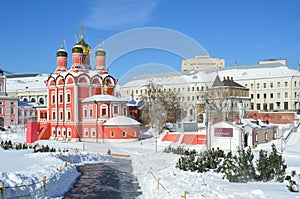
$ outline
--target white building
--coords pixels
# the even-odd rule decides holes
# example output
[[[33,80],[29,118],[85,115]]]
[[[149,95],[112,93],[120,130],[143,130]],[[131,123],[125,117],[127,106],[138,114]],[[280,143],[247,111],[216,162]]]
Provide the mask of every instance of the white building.
[[[121,86],[119,91],[122,97],[131,98],[132,93],[135,100],[138,100],[142,94],[146,94],[148,85],[153,84],[158,85],[163,88],[161,89],[173,91],[177,94],[182,106],[187,111],[187,117],[183,119],[186,121],[196,121],[197,113],[195,113],[195,108],[197,103],[203,103],[203,99],[207,94],[207,89],[210,88],[218,73],[220,79],[229,77],[233,77],[237,83],[249,89],[251,100],[251,105],[250,109],[255,110],[280,111],[296,112],[299,108],[300,92],[300,71],[287,67],[285,60],[270,60],[268,61],[253,65],[228,67],[217,70],[203,71],[186,71],[180,72],[141,75]]]

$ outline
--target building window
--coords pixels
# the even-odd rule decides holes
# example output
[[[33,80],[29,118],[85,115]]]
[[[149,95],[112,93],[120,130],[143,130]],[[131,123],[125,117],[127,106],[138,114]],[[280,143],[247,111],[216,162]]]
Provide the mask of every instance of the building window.
[[[190,87],[188,87],[188,92],[190,92]]]
[[[265,132],[265,141],[268,141],[268,132]]]
[[[286,88],[288,87],[288,83],[287,80],[284,84]]]
[[[259,89],[260,88],[260,84],[258,82],[257,84],[257,89]]]
[[[255,133],[255,142],[258,142],[258,133]]]
[[[69,93],[67,93],[67,103],[70,103],[71,101],[71,94]]]
[[[267,98],[267,94],[265,92],[263,95],[264,100],[265,99]]]
[[[273,82],[270,83],[270,88],[273,88]]]
[[[274,105],[275,104],[271,103],[269,105],[270,110],[274,110]]]
[[[199,87],[195,88],[198,90],[196,91],[199,91]]]
[[[70,137],[71,137],[72,132],[70,128],[68,128],[67,131],[67,136]]]
[[[111,138],[112,137],[114,137],[114,132],[112,130],[110,133]]]
[[[52,128],[51,134],[53,135],[51,136],[55,136],[55,128]]]
[[[126,137],[126,132],[122,132],[122,136],[125,137]]]
[[[193,113],[193,109],[190,109],[190,114],[192,117]]]
[[[55,98],[56,98],[54,91],[52,94],[52,104],[55,104],[56,102]]]
[[[277,133],[275,132],[273,132],[273,139],[277,139]]]
[[[84,131],[84,136],[87,137],[89,136],[89,133],[87,128],[85,128]]]
[[[251,93],[251,99],[255,98],[254,97],[253,93],[252,95]]]
[[[56,114],[55,109],[52,109],[52,119],[55,120],[56,118]]]
[[[277,88],[280,88],[280,82],[277,82]]]
[[[288,98],[288,92],[285,92],[285,98]]]
[[[91,131],[92,136],[95,137],[96,137],[96,129],[94,128],[92,128]]]
[[[257,110],[260,110],[260,104],[258,102],[257,106]]]
[[[266,88],[266,85],[268,84],[264,83],[263,84],[263,88]]]
[[[62,104],[63,102],[63,94],[61,93],[59,93],[59,104]]]
[[[69,110],[67,110],[67,120],[69,120],[70,122],[71,118],[71,111]]]
[[[11,111],[11,112],[9,113],[14,114],[14,108],[12,106]]]
[[[251,89],[253,89],[253,84],[251,84]]]
[[[66,136],[66,131],[64,127],[62,130],[62,136]]]
[[[276,109],[279,110],[280,110],[280,102],[276,102]]]
[[[89,116],[92,117],[93,117],[93,110],[90,106],[89,111]]]
[[[84,117],[86,118],[88,116],[88,112],[87,108],[84,108]]]
[[[190,101],[190,96],[188,96],[188,101]]]
[[[288,110],[288,102],[284,102],[284,110]]]
[[[277,98],[279,99],[281,97],[279,92],[278,94],[277,92]]]
[[[294,82],[294,87],[298,86],[297,85],[297,81]]]
[[[270,98],[272,99],[274,97],[272,92],[271,94],[270,92]]]
[[[59,120],[63,120],[63,110],[61,108],[59,111],[59,117],[60,115]]]
[[[108,106],[106,105],[101,105],[101,116],[109,116],[107,115],[108,113]]]
[[[257,99],[260,99],[260,94],[257,94]]]
[[[114,114],[118,114],[118,106],[114,106]]]

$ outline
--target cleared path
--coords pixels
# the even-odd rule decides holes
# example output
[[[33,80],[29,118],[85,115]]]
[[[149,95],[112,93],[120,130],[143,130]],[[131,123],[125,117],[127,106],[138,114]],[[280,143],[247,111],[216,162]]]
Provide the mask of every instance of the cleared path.
[[[132,166],[128,163],[119,162],[117,163],[107,163],[89,164],[81,166],[78,166],[78,170],[83,173],[78,179],[74,186],[63,198],[66,199],[81,199],[85,198],[92,199],[132,199],[137,198],[141,195],[140,188],[138,182],[136,178],[132,173]]]

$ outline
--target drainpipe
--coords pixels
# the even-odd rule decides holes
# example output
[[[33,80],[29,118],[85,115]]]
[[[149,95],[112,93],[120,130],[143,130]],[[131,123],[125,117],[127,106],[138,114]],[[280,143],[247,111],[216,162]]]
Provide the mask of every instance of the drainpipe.
[[[63,79],[63,84],[64,82],[63,87],[63,125],[65,132],[65,138],[67,138],[67,129],[65,123],[65,114],[66,110],[65,95],[65,88],[66,90],[65,85],[65,79]]]
[[[96,105],[96,115],[95,113],[96,117],[96,125],[95,123],[96,129],[96,143],[98,143],[98,103],[95,99],[94,102]]]

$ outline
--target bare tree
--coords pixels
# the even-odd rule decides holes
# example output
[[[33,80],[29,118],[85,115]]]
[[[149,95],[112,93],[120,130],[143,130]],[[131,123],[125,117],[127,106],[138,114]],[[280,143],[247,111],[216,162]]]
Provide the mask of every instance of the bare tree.
[[[150,127],[155,127],[161,133],[162,130],[166,122],[169,122],[174,123],[180,119],[181,111],[179,102],[177,96],[174,92],[165,90],[164,91],[161,87],[153,85],[149,85],[148,89],[147,90],[147,94],[141,95],[141,98],[145,100],[145,102],[146,102],[144,106],[141,110],[140,118],[143,124],[148,124],[152,126]]]

